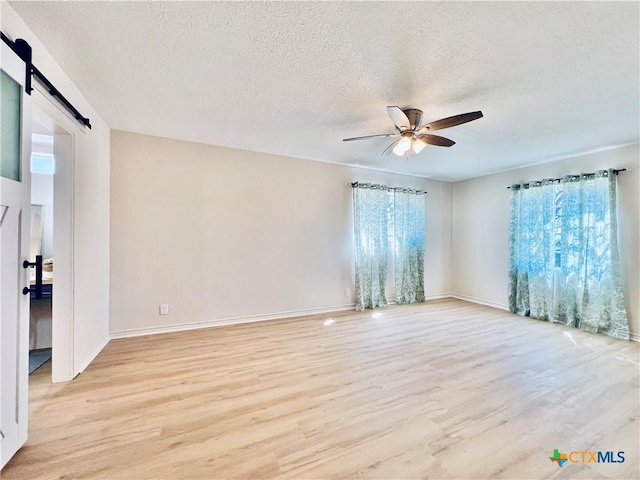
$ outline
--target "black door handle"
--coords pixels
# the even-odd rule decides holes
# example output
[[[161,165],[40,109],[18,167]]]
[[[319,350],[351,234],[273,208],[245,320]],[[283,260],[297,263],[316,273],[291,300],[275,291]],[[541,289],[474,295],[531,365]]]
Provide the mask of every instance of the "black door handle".
[[[42,282],[43,260],[43,255],[36,255],[36,262],[30,262],[26,260],[23,263],[23,268],[29,268],[35,266],[36,270],[36,282],[35,287],[30,288],[25,286],[22,291],[23,295],[27,295],[34,291],[35,295],[35,299],[42,299]]]

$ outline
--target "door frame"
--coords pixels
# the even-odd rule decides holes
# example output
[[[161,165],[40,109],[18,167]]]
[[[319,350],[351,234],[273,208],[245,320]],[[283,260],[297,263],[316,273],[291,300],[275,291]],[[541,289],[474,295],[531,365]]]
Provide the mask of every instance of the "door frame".
[[[54,135],[54,155],[55,161],[54,188],[54,256],[55,260],[54,275],[55,281],[52,302],[52,383],[71,381],[76,376],[75,353],[74,290],[74,234],[75,188],[74,176],[75,166],[75,136],[79,133],[83,133],[67,115],[53,100],[48,94],[43,92],[39,84],[34,81],[32,94],[34,118],[52,131]]]

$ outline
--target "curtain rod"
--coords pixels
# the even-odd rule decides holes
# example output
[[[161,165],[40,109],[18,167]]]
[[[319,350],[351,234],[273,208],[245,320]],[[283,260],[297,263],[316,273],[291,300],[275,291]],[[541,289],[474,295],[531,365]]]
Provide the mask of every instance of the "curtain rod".
[[[591,172],[593,173],[589,173],[577,175],[567,175],[568,177],[572,177],[577,178],[583,176],[591,177],[596,175],[596,172]],[[627,170],[628,169],[624,168],[622,169],[612,169],[613,173],[617,175],[618,174]],[[544,179],[545,180],[560,183],[565,177],[561,178],[560,178]],[[519,185],[528,186],[532,183],[536,183],[534,182],[527,182]],[[511,186],[508,186],[507,189],[511,189]]]
[[[33,89],[31,85],[31,78],[33,74],[48,90],[51,96],[56,98],[74,115],[75,119],[85,126],[91,129],[90,120],[82,115],[55,87],[32,62],[32,48],[24,39],[18,39],[14,42],[1,31],[0,36],[2,40],[19,58],[25,62],[26,71],[25,80],[25,92],[30,96]]]
[[[427,194],[427,191],[419,190],[406,187],[389,187],[385,185],[374,184],[355,182],[350,184],[352,188],[362,187],[365,188],[370,188],[377,189],[377,187],[381,187],[387,190],[407,190],[414,193],[419,194]]]

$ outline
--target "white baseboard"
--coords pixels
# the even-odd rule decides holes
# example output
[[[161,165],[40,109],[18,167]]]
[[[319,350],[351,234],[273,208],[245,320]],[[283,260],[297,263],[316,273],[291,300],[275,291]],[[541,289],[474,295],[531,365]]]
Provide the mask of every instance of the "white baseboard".
[[[507,305],[484,300],[464,295],[452,293],[448,296],[458,299],[488,306],[508,311],[509,309]]]
[[[435,300],[448,298],[452,298],[454,294],[448,293],[441,293],[443,294],[438,294],[426,295],[425,297],[425,301]]]
[[[505,310],[509,310],[507,305],[490,302],[479,299],[472,297],[467,296],[458,294],[450,294],[449,297],[457,298],[458,299],[480,304],[488,306]],[[630,333],[630,340],[636,342],[640,342],[640,334],[634,333]]]
[[[341,305],[309,309],[297,310],[258,315],[253,315],[213,320],[203,322],[166,325],[154,327],[125,330],[110,333],[111,339],[125,338],[198,329],[238,324],[258,322],[311,315],[318,314],[354,310],[356,304]]]
[[[441,293],[443,294],[438,294],[426,295],[425,297],[425,301],[435,300],[439,299],[450,298],[452,297],[452,294],[446,293]],[[389,305],[395,305],[395,299],[387,299],[388,306]]]
[[[110,333],[110,339],[125,338],[174,332],[213,327],[265,321],[296,317],[317,314],[337,312],[352,310],[355,308],[355,303],[335,306],[281,312],[263,315],[255,315],[222,319],[204,322],[181,324],[168,325],[155,327],[125,330]],[[426,301],[448,298],[454,298],[509,311],[507,305],[495,303],[464,295],[452,293],[443,293],[424,296]],[[630,340],[636,342],[640,342],[640,335],[636,333],[630,333]],[[395,299],[387,299],[388,305],[395,305]]]
[[[308,309],[289,311],[266,314],[221,319],[203,322],[166,325],[154,327],[133,329],[111,332],[110,335],[111,339],[125,338],[174,332],[222,326],[266,321],[318,314],[355,310],[355,303],[341,305]],[[445,294],[426,295],[425,300],[431,300],[447,298],[453,296],[445,292]],[[395,299],[387,299],[388,305],[395,305]]]

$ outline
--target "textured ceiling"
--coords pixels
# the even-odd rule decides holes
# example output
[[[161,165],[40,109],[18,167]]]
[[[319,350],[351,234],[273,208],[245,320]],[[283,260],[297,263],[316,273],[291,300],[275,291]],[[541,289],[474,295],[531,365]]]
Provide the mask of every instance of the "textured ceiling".
[[[362,166],[453,181],[582,153],[640,141],[639,2],[426,2],[422,3],[332,2],[255,3],[241,2],[84,2],[10,2],[112,128],[275,154]],[[343,143],[341,138],[394,131],[385,109],[388,104],[423,109],[425,121],[480,109],[486,117],[464,125],[437,132],[458,142],[452,148],[428,147],[408,160],[394,156],[380,157],[389,139]]]

